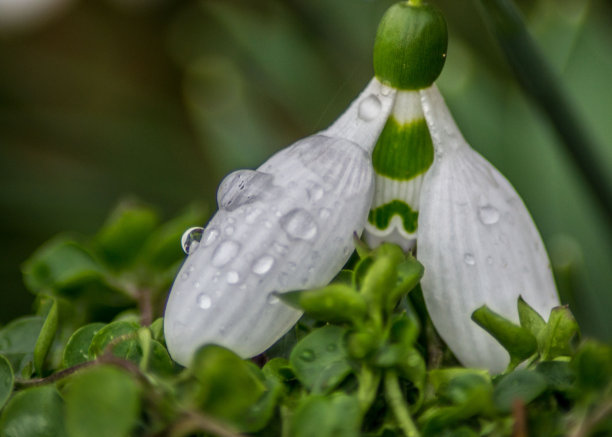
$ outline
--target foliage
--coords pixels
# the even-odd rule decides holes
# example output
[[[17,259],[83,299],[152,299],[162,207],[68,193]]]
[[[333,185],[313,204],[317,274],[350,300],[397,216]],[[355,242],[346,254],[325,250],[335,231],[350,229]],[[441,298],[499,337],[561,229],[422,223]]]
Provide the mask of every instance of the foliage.
[[[23,265],[26,284],[37,296],[36,314],[15,320],[0,329],[0,436],[181,436],[196,435],[235,436],[241,433],[258,436],[513,436],[542,435],[602,436],[612,434],[612,347],[592,340],[579,340],[578,326],[566,306],[553,309],[547,322],[521,299],[518,303],[520,326],[483,307],[474,312],[473,319],[503,344],[512,359],[507,371],[500,375],[460,366],[435,333],[422,304],[418,283],[424,268],[413,256],[404,254],[398,247],[386,244],[372,251],[360,246],[348,270],[342,271],[331,285],[317,290],[296,290],[279,296],[283,301],[306,311],[299,324],[264,355],[248,362],[221,346],[207,345],[199,349],[189,369],[174,363],[165,348],[161,312],[164,293],[181,258],[179,244],[181,232],[202,217],[195,209],[161,226],[150,209],[123,204],[93,239],[83,241],[60,236],[43,246]]]

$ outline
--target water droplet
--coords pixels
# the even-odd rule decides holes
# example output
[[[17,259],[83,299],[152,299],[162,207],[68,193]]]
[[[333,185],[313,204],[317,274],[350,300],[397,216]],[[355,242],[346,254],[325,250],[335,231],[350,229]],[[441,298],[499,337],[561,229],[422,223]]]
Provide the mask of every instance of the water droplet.
[[[331,214],[331,212],[329,209],[325,208],[321,208],[319,211],[319,217],[323,220],[325,220],[329,218]]]
[[[230,226],[232,225],[225,227],[225,231],[226,235],[231,235],[233,234],[235,229],[234,226]]]
[[[379,99],[375,95],[371,95],[366,98],[359,104],[358,111],[358,117],[365,121],[370,121],[377,117],[381,111],[382,105]]]
[[[283,255],[287,253],[288,251],[288,246],[285,245],[277,242],[276,241],[273,245],[273,247],[279,254]]]
[[[238,272],[234,271],[229,271],[226,276],[226,280],[228,284],[237,284],[239,281],[240,283],[240,276]]]
[[[464,262],[468,265],[475,265],[476,262],[474,256],[470,253],[466,253],[464,256]]]
[[[291,237],[295,239],[309,240],[314,238],[317,233],[317,226],[315,221],[311,215],[304,209],[299,208],[291,211],[281,218],[280,221],[281,226],[286,233]]]
[[[315,357],[315,353],[310,349],[305,349],[300,353],[299,357],[304,361],[310,362],[314,361]]]
[[[479,219],[483,224],[487,225],[491,225],[496,223],[499,221],[500,215],[499,211],[494,206],[490,205],[486,205],[478,208],[478,215]]]
[[[273,226],[271,222],[269,221],[265,221],[264,224],[265,227],[269,229],[271,229]]]
[[[181,280],[184,281],[188,279],[189,277],[189,272],[183,272],[180,277]]]
[[[392,88],[390,83],[386,81],[381,84],[384,86],[382,86],[380,91],[381,95],[386,96],[390,95]]]
[[[266,299],[268,304],[273,305],[277,304],[280,300],[277,295],[277,293],[278,292],[274,291],[270,293],[269,293]]]
[[[184,251],[187,254],[193,253],[197,248],[202,238],[204,231],[204,227],[191,227],[184,232],[181,238],[181,244]]]
[[[254,223],[261,214],[262,214],[262,210],[258,208],[252,208],[254,209],[249,209],[246,213],[245,217],[245,221],[250,224]]]
[[[243,205],[255,202],[266,193],[273,184],[273,176],[269,174],[252,170],[238,170],[226,176],[221,183],[217,192],[217,201],[220,208],[232,211]]]
[[[272,256],[268,255],[264,255],[253,263],[252,268],[253,272],[259,275],[264,275],[270,271],[275,262],[275,260]]]
[[[211,307],[212,303],[212,299],[207,294],[203,293],[202,293],[197,296],[196,301],[197,305],[202,309],[207,309]]]
[[[211,245],[212,243],[216,241],[217,237],[219,236],[219,232],[217,229],[213,228],[206,232],[201,243],[206,247]]]
[[[324,193],[324,189],[318,184],[313,182],[309,187],[307,190],[308,195],[311,201],[317,201],[319,200],[323,197]]]
[[[220,267],[225,265],[233,259],[239,252],[241,248],[241,244],[233,240],[227,240],[222,242],[221,242],[214,252],[212,258],[212,264],[215,266]]]
[[[493,263],[493,258],[490,256],[489,255],[486,259],[486,261],[488,265],[492,265]]]
[[[201,287],[201,283],[198,281],[197,280],[194,284],[194,286],[197,290],[198,289]]]

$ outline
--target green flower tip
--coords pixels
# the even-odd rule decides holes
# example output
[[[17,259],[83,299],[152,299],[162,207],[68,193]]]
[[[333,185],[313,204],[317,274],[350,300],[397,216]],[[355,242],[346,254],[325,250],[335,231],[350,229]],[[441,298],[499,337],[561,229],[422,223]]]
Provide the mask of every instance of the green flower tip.
[[[445,20],[441,12],[436,8],[422,1],[411,0],[398,3],[390,7],[383,17],[378,28],[374,49],[374,68],[376,76],[380,81],[397,89],[412,90],[427,88],[434,82],[439,75],[445,62],[447,50],[447,29]]]

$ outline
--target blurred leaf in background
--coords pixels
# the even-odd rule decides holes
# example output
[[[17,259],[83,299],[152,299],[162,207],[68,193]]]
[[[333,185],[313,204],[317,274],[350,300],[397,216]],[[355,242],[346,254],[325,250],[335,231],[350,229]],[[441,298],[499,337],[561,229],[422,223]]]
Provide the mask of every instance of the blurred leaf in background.
[[[46,239],[65,229],[92,234],[118,200],[130,194],[156,207],[163,217],[171,217],[195,200],[213,205],[216,185],[231,169],[256,167],[274,151],[323,127],[336,117],[372,75],[371,54],[377,23],[392,0],[202,0],[198,1],[74,0],[37,23],[19,28],[0,25],[0,275],[3,285],[0,319],[3,323],[28,310],[31,300],[20,278],[20,264]],[[564,301],[570,303],[585,333],[612,340],[612,322],[606,313],[612,306],[611,231],[564,152],[545,117],[523,96],[493,37],[488,32],[474,1],[430,0],[442,9],[450,26],[448,61],[438,83],[468,141],[507,176],[526,202],[548,246]],[[612,7],[604,0],[541,0],[518,2],[531,33],[562,82],[588,131],[600,147],[597,154],[606,167],[612,169],[612,87],[608,86],[612,71]]]

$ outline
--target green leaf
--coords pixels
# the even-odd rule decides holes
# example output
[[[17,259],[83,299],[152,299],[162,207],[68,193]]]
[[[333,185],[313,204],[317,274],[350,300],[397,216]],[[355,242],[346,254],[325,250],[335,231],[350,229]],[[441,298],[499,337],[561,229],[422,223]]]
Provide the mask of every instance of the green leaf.
[[[54,386],[50,385],[41,387],[32,388],[17,392],[4,409],[0,421],[0,436],[5,437],[63,437],[67,435],[65,430],[62,399]]]
[[[297,308],[301,308],[310,316],[316,319],[333,323],[350,322],[358,323],[363,320],[367,312],[367,305],[364,297],[351,287],[344,284],[331,284],[326,287],[312,290],[303,290],[287,292],[278,295],[282,300]]]
[[[90,356],[89,349],[94,336],[106,325],[103,323],[91,323],[80,328],[73,333],[69,339],[64,350],[63,357],[63,367],[66,368],[92,360],[94,357]]]
[[[556,307],[552,310],[547,324],[545,328],[541,333],[539,340],[541,347],[542,360],[551,360],[559,356],[568,356],[572,354],[572,347],[571,343],[574,338],[579,332],[579,327],[571,312],[567,306]]]
[[[391,312],[397,304],[398,300],[413,289],[420,281],[424,273],[424,266],[411,255],[408,255],[407,259],[398,264],[397,269],[397,274],[398,284],[390,292],[387,301],[386,312]]]
[[[569,362],[561,361],[545,361],[537,364],[536,371],[545,377],[549,387],[557,391],[570,391],[576,379],[574,372],[572,370]],[[612,365],[610,369],[612,372]]]
[[[173,375],[179,369],[171,358],[166,348],[162,344],[155,340],[151,340],[151,354],[149,359],[148,368],[151,371],[160,375]]]
[[[472,319],[480,326],[492,335],[510,354],[510,367],[514,367],[532,355],[537,351],[537,342],[535,337],[525,328],[518,326],[491,310],[485,304],[472,314]]]
[[[198,350],[195,355],[190,368],[197,381],[197,385],[193,388],[192,401],[200,408],[216,417],[227,420],[237,425],[241,424],[244,417],[256,403],[260,400],[267,390],[261,371],[243,360],[233,352],[216,345],[206,345]]]
[[[41,376],[45,358],[54,339],[58,326],[58,303],[54,298],[47,314],[34,348],[33,356],[34,362],[34,370]]]
[[[283,384],[273,376],[265,378],[266,390],[261,398],[255,404],[250,407],[241,419],[237,425],[245,432],[255,432],[260,430],[266,426],[274,414],[276,406],[284,391]]]
[[[581,346],[571,361],[571,366],[576,374],[578,387],[590,391],[596,391],[608,386],[612,381],[612,347],[594,340],[587,340]]]
[[[266,376],[274,377],[280,381],[289,381],[295,379],[295,375],[288,360],[284,358],[278,357],[272,359],[265,364],[262,370]]]
[[[386,303],[390,293],[394,288],[397,282],[397,259],[391,256],[386,256],[382,255],[375,258],[373,263],[369,267],[362,280],[362,284],[360,290],[369,305],[371,312],[378,312],[387,307]]]
[[[358,402],[355,398],[342,393],[337,393],[330,397],[316,396],[309,396],[298,406],[292,418],[289,435],[297,437],[356,437],[360,436],[361,414]]]
[[[9,398],[13,390],[14,376],[12,368],[7,358],[0,354],[0,411]]]
[[[152,209],[138,206],[127,203],[121,203],[111,214],[107,221],[101,229],[95,239],[97,250],[105,263],[115,269],[123,269],[130,266],[143,247],[146,241],[154,231],[158,223],[158,216]]]
[[[16,319],[1,329],[0,330],[0,351],[9,361],[15,372],[19,374],[24,370],[33,359],[33,355],[35,346],[42,327],[44,323],[44,318],[37,316],[29,316]],[[31,375],[23,375],[28,377]]]
[[[140,415],[140,396],[141,388],[135,379],[124,371],[116,367],[106,366],[97,366],[79,373],[72,377],[67,387],[64,397],[66,404],[66,428],[70,437],[118,437],[129,436],[137,423]]]
[[[526,328],[537,340],[540,333],[546,328],[546,323],[542,317],[520,296],[517,303],[520,323],[523,328]]]
[[[128,357],[130,349],[138,346],[135,339],[136,333],[139,328],[139,324],[125,321],[117,321],[109,324],[100,329],[94,336],[89,347],[88,353],[91,358],[95,358],[101,355],[105,350],[107,346],[113,342],[113,354],[117,356]],[[122,337],[126,338],[122,341],[118,339]],[[130,338],[133,342],[129,342]]]
[[[326,326],[315,330],[299,341],[292,351],[289,360],[297,377],[304,386],[314,393],[328,393],[340,383],[352,371],[344,345],[345,329],[337,326]]]
[[[164,332],[164,321],[163,317],[160,317],[155,320],[149,327],[151,331],[153,338],[163,344],[165,343]]]
[[[474,375],[485,378],[488,381],[490,381],[490,376],[487,370],[481,369],[477,369],[458,367],[453,368],[433,369],[428,372],[428,379],[436,391],[437,391],[449,384],[451,380],[458,377],[468,375]]]
[[[102,277],[104,270],[83,246],[69,238],[60,236],[46,243],[33,254],[23,265],[24,282],[31,291],[36,293],[48,290],[57,290],[61,291],[75,288],[91,281]]]
[[[512,407],[515,401],[520,400],[525,404],[527,404],[539,396],[548,388],[547,378],[538,372],[526,369],[518,369],[502,377],[497,383],[494,390],[493,397],[495,405],[500,412],[508,413],[512,411]]]

